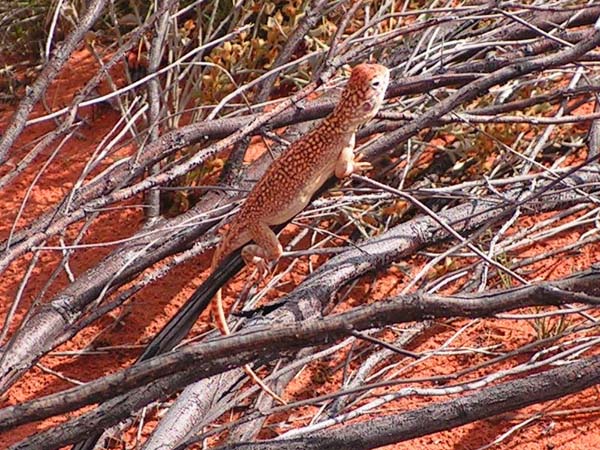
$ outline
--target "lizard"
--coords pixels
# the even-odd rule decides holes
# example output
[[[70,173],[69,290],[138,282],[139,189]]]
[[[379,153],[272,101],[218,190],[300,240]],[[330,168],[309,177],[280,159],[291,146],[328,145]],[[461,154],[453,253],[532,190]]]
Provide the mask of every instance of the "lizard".
[[[216,271],[221,262],[231,253],[243,246],[242,257],[245,263],[265,266],[265,261],[278,260],[284,251],[271,226],[285,223],[304,209],[315,192],[333,175],[341,179],[353,173],[357,164],[354,159],[355,135],[358,128],[375,116],[382,104],[389,80],[389,71],[384,65],[363,63],[354,67],[334,111],[307,134],[294,142],[273,162],[252,189],[243,204],[230,223],[214,253],[211,264],[210,273]],[[231,333],[225,317],[222,301],[222,289],[218,289],[213,304],[213,317],[222,334],[227,335]],[[280,403],[285,404],[284,400],[270,389],[253,371],[249,365],[244,365],[244,371],[264,391]]]

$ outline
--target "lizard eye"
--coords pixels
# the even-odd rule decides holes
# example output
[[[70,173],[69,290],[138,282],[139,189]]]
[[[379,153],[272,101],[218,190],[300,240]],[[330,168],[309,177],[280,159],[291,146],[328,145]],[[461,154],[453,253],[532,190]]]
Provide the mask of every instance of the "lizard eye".
[[[376,79],[372,81],[371,84],[372,87],[379,87],[381,83],[382,82],[378,79]]]

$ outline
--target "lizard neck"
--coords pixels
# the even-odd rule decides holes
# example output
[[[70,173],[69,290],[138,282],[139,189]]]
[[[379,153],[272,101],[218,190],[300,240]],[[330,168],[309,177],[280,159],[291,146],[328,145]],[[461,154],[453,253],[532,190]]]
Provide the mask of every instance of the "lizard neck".
[[[326,127],[330,129],[336,133],[343,134],[354,134],[357,130],[360,124],[356,124],[349,120],[348,115],[343,109],[335,109],[334,112],[324,119],[323,123]]]

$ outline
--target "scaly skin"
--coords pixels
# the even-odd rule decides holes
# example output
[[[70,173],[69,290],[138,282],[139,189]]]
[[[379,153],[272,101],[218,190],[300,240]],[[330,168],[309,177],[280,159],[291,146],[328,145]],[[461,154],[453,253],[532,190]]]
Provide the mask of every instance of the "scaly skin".
[[[270,226],[285,223],[305,208],[313,194],[334,174],[339,178],[347,177],[356,169],[353,155],[356,129],[373,118],[381,106],[389,80],[389,69],[379,64],[360,64],[355,67],[334,111],[308,134],[295,142],[278,158],[274,161],[248,195],[247,199],[229,226],[214,254],[211,266],[211,272],[215,270],[226,256],[243,246],[242,255],[246,263],[259,263],[265,260],[276,260],[282,255],[282,247]],[[222,333],[226,335],[231,334],[223,310],[221,289],[216,295],[213,312]],[[243,367],[246,372],[264,391],[283,404],[284,400],[267,387],[248,365]],[[245,245],[253,240],[255,245]]]

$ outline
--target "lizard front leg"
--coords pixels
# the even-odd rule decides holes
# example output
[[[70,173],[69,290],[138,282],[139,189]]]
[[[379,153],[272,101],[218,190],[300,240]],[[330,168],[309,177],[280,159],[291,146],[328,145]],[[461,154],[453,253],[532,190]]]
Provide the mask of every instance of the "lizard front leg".
[[[337,178],[344,178],[352,174],[356,169],[361,170],[368,170],[372,168],[371,164],[367,162],[357,162],[354,157],[355,139],[355,134],[353,133],[349,141],[347,146],[343,148],[336,162],[334,173]]]
[[[354,157],[355,137],[355,133],[353,133],[350,138],[348,143],[341,151],[336,163],[334,171],[336,177],[341,179],[346,177],[353,173],[354,167]]]

